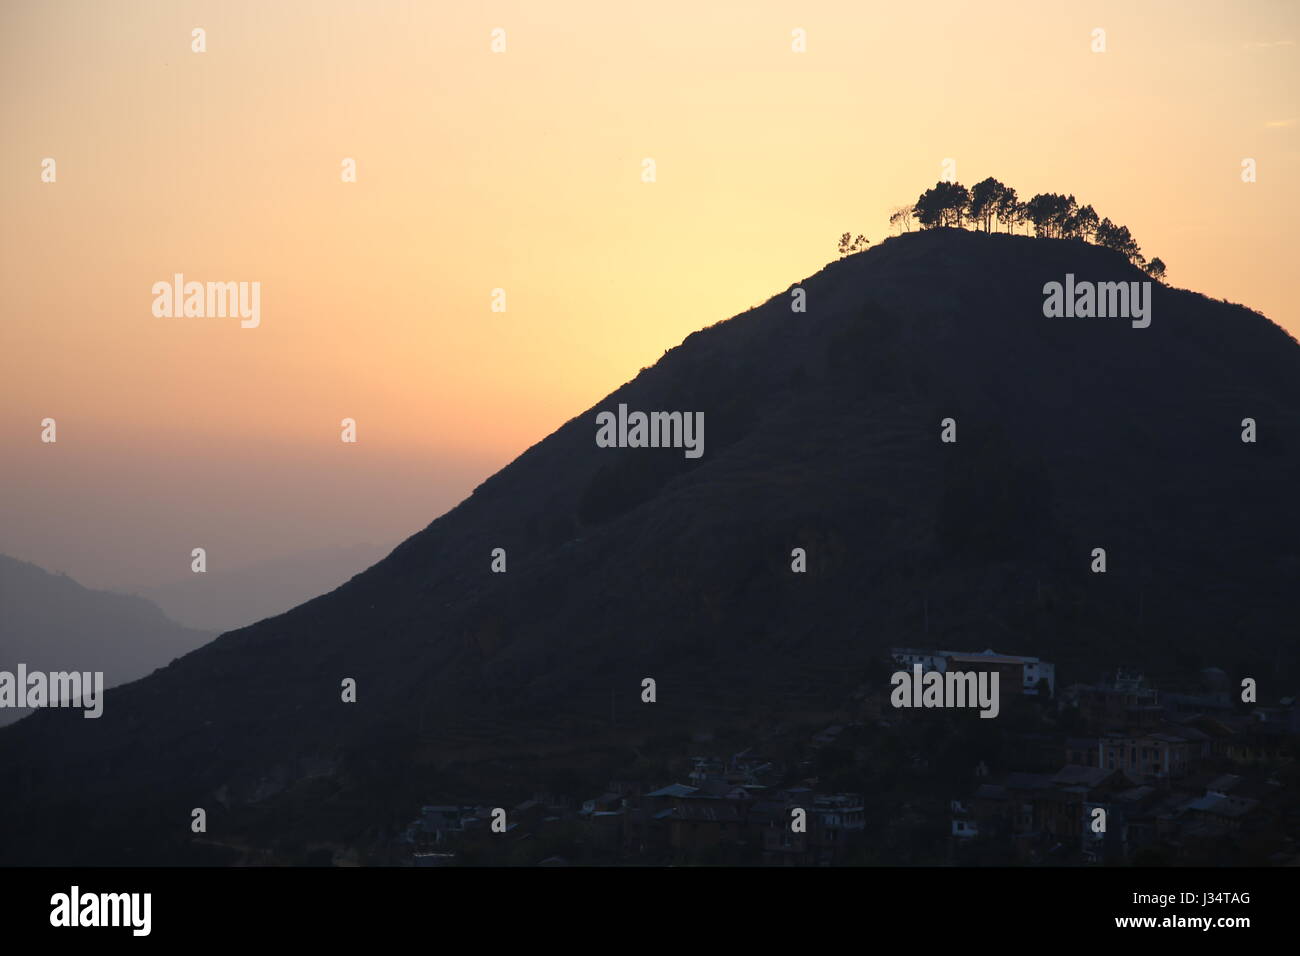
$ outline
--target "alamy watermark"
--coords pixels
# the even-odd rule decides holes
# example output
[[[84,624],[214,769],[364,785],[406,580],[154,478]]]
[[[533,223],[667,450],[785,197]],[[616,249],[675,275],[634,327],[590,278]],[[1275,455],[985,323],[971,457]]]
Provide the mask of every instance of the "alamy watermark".
[[[0,671],[0,708],[81,707],[85,709],[84,717],[90,719],[99,718],[103,711],[103,672],[54,672],[28,671],[27,665],[19,663],[16,672]]]
[[[1050,318],[1063,317],[1108,317],[1131,318],[1133,328],[1147,328],[1151,322],[1151,281],[1111,282],[1096,283],[1086,280],[1076,282],[1073,273],[1067,273],[1064,284],[1052,280],[1043,286],[1044,301],[1043,315]]]
[[[185,282],[183,274],[177,272],[170,283],[164,280],[153,284],[151,292],[155,296],[151,311],[156,318],[184,317],[188,318],[221,317],[241,317],[241,328],[257,328],[260,324],[260,282],[235,281],[202,283],[197,281]]]
[[[51,898],[50,925],[56,927],[130,927],[135,937],[149,936],[151,929],[151,893],[82,893],[77,885],[72,885],[69,893],[56,893]]]
[[[619,403],[617,415],[611,411],[601,411],[597,415],[596,445],[601,448],[618,447],[685,448],[684,456],[689,459],[701,458],[704,450],[704,412],[655,411],[648,413],[639,411],[627,412],[627,404]]]
[[[912,672],[898,671],[891,676],[892,690],[890,700],[894,708],[980,708],[980,718],[996,718],[1000,712],[999,675],[998,671],[925,671],[921,663],[913,664]]]

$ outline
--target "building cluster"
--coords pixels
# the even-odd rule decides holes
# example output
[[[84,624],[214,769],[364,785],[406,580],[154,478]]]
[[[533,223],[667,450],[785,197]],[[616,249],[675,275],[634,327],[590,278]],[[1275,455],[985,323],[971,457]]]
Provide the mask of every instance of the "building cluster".
[[[590,859],[668,862],[722,860],[757,865],[828,865],[842,861],[866,826],[861,794],[819,793],[813,786],[775,786],[786,768],[767,758],[746,751],[727,758],[695,757],[686,782],[674,782],[650,790],[630,781],[611,781],[604,793],[578,802],[561,795],[540,792],[506,811],[504,834],[492,832],[493,807],[426,806],[404,836],[418,867],[457,863],[467,848],[486,848],[494,837],[498,854],[503,842],[517,844],[565,826]],[[552,865],[574,862],[557,855],[541,862]],[[834,736],[839,727],[829,727],[818,736]]]
[[[1300,828],[1300,809],[1286,794],[1286,775],[1300,736],[1300,709],[1293,698],[1243,707],[1224,673],[1210,667],[1183,685],[1155,687],[1141,675],[1122,672],[1101,682],[1058,688],[1054,664],[1038,658],[996,653],[893,648],[889,654],[896,667],[926,671],[998,671],[1001,693],[1022,698],[1015,721],[994,729],[998,767],[980,760],[968,785],[954,791],[950,778],[929,790],[936,776],[924,750],[910,751],[903,773],[911,783],[881,782],[892,795],[845,793],[813,774],[832,768],[840,789],[866,789],[877,761],[868,741],[901,733],[911,749],[917,742],[879,687],[865,688],[842,712],[844,722],[769,736],[758,746],[727,757],[699,756],[681,760],[676,780],[612,781],[598,794],[537,793],[513,806],[425,806],[401,839],[415,866],[463,863],[735,863],[749,865],[831,865],[871,859],[867,833],[882,834],[880,818],[869,827],[865,810],[904,815],[925,859],[963,864],[1212,863],[1225,842],[1260,847],[1274,864],[1300,859],[1294,835]]]
[[[1281,789],[1275,774],[1300,732],[1300,711],[1292,697],[1239,714],[1223,673],[1209,668],[1201,674],[1200,687],[1182,692],[1159,692],[1140,675],[1122,673],[1096,684],[1071,686],[1062,697],[1062,713],[1074,712],[1077,728],[1071,735],[1026,734],[1014,743],[1022,765],[996,774],[981,763],[970,791],[951,801],[951,835],[958,860],[980,845],[996,847],[1010,861],[1028,863],[1049,861],[1130,862],[1142,859],[1142,851],[1159,848],[1164,857],[1201,859],[1216,840],[1266,832],[1280,822],[1266,810]]]

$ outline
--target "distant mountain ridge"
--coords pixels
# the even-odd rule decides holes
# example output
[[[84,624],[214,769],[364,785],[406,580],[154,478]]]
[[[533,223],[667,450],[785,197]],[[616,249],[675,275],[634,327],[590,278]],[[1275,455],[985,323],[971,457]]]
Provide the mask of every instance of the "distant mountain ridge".
[[[357,544],[351,546],[319,549],[225,569],[214,559],[203,574],[193,573],[159,585],[143,588],[140,593],[163,609],[169,616],[190,626],[217,633],[245,626],[278,614],[337,586],[371,565],[386,553],[386,549],[370,544]]]
[[[1068,274],[1097,281],[1146,281],[1121,254],[1076,242],[938,229],[904,235],[830,265],[802,282],[808,311],[791,312],[789,288],[759,307],[700,331],[477,487],[472,496],[343,586],[279,616],[225,635],[144,680],[108,694],[103,719],[73,722],[53,710],[0,733],[0,770],[19,784],[0,793],[0,862],[188,862],[198,858],[188,830],[189,807],[218,806],[214,824],[269,842],[267,801],[291,801],[293,818],[325,838],[348,839],[387,825],[454,768],[475,767],[487,786],[545,753],[571,752],[778,710],[811,707],[851,691],[890,645],[987,646],[1056,661],[1059,675],[1088,676],[1120,659],[1157,673],[1176,659],[1293,682],[1300,673],[1293,626],[1300,617],[1300,528],[1294,482],[1300,471],[1300,345],[1257,312],[1158,284],[1148,329],[1120,320],[1044,317],[1043,286]],[[707,440],[700,460],[674,449],[596,447],[596,413],[618,405],[704,412]],[[639,703],[640,680],[658,680],[659,703]],[[1092,548],[1107,549],[1108,573],[1089,573]],[[1258,443],[1239,440],[1243,417],[1258,420]],[[956,420],[957,444],[939,442],[942,419]],[[794,547],[807,549],[807,574],[789,569]],[[493,548],[507,550],[508,573],[490,571]],[[357,704],[340,702],[342,679],[357,681]]]
[[[140,678],[201,645],[216,635],[210,632],[186,628],[167,618],[156,605],[140,597],[85,588],[68,576],[51,573],[30,563],[0,554],[0,669],[12,673],[20,662],[35,670],[104,671],[106,688]],[[16,720],[28,713],[26,709],[5,708],[0,709],[0,726]]]

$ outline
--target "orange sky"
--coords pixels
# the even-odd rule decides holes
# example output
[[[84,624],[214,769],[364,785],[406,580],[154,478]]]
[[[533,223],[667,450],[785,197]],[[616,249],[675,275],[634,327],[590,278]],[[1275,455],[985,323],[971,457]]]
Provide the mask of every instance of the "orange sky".
[[[583,3],[281,2],[52,2],[0,6],[0,271],[1,552],[66,571],[90,585],[132,588],[184,574],[192,546],[233,565],[334,544],[399,541],[460,500],[482,479],[701,327],[753,306],[832,260],[841,231],[885,237],[888,211],[934,183],[947,156],[967,185],[992,173],[1021,192],[1068,191],[1132,230],[1146,253],[1168,262],[1171,283],[1255,307],[1300,336],[1293,267],[1300,178],[1300,5],[1293,2],[944,3]],[[261,282],[261,327],[241,330],[237,319],[154,318],[151,285],[178,272],[190,279]],[[359,421],[358,445],[338,441],[341,418]],[[58,445],[38,441],[43,417],[58,419]],[[1241,158],[1257,159],[1258,183],[1240,182]],[[358,182],[340,182],[342,158],[357,159]],[[192,28],[207,30],[207,53],[190,52]],[[489,51],[491,28],[506,29],[506,53]],[[57,183],[41,183],[42,158],[57,160]],[[505,288],[508,311],[490,312],[491,289]],[[642,158],[656,160],[658,182],[640,182]],[[1107,52],[1090,52],[1092,28],[1106,29]],[[807,53],[791,52],[792,29],[807,30]]]

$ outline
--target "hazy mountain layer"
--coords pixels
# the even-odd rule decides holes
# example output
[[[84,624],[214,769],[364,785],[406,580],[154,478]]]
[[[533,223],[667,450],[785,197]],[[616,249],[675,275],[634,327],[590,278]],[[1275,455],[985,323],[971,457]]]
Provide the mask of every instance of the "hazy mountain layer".
[[[105,686],[112,686],[139,678],[211,640],[213,633],[186,628],[167,618],[157,606],[142,598],[84,588],[66,575],[52,574],[32,564],[0,555],[0,671],[14,672],[20,663],[36,671],[103,671]],[[28,709],[0,708],[0,724],[10,723],[27,714]]]
[[[386,550],[368,543],[348,547],[320,549],[224,570],[210,566],[204,574],[189,573],[178,579],[143,589],[142,594],[160,607],[171,617],[188,625],[219,633],[247,625],[285,611],[344,582],[382,557]]]

